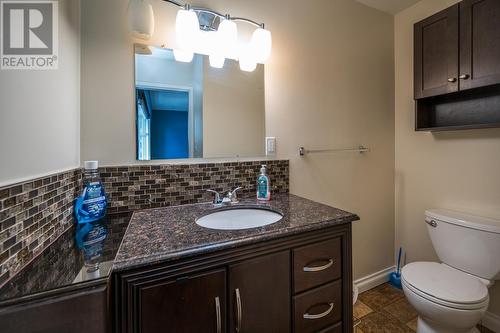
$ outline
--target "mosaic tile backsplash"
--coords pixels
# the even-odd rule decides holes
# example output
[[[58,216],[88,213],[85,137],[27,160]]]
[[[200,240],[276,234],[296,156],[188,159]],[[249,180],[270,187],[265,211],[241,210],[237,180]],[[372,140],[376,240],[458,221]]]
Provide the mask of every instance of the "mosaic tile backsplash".
[[[271,181],[272,193],[289,193],[289,160],[270,160],[266,161],[191,164],[175,165],[170,164],[160,165],[150,165],[119,167],[106,167],[99,169],[107,193],[111,201],[107,211],[113,213],[141,209],[206,202],[213,200],[213,194],[208,193],[206,189],[213,189],[223,194],[239,186],[244,187],[238,194],[242,196],[254,195],[256,190],[256,179],[262,164],[266,164]]]
[[[0,286],[46,248],[62,234],[71,227],[73,219],[73,201],[81,183],[81,170],[73,170],[13,185],[8,187],[0,188]]]
[[[109,200],[108,213],[124,212],[142,209],[205,202],[212,200],[212,195],[205,190],[212,189],[224,193],[238,186],[244,187],[238,195],[245,196],[254,195],[256,188],[256,178],[262,164],[267,164],[273,193],[289,193],[289,162],[285,160],[266,160],[264,161],[253,161],[218,163],[145,165],[118,167],[104,167],[99,169]],[[73,170],[5,187],[0,188],[0,286],[5,283],[69,229],[74,224],[73,209],[73,202],[80,190],[82,183],[82,169]]]

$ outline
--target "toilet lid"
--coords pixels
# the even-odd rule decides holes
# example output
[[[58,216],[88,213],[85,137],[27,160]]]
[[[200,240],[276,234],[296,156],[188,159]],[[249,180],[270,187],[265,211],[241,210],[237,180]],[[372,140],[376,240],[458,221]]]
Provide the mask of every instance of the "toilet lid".
[[[488,299],[488,289],[479,279],[453,268],[443,264],[432,262],[415,262],[404,266],[402,270],[402,278],[409,284],[432,298],[446,302],[457,304],[477,304],[483,302]]]

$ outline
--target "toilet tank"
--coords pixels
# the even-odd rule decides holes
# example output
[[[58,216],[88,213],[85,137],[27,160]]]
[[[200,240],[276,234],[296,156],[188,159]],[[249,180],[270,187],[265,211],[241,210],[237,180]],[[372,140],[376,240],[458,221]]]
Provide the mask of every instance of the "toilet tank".
[[[441,262],[458,269],[488,280],[500,280],[500,221],[453,211],[440,209],[432,209],[425,212],[425,222],[435,250]]]

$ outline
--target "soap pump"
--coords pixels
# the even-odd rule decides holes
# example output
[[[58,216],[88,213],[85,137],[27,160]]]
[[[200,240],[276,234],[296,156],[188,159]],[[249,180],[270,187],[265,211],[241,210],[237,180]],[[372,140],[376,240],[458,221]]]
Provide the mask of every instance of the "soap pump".
[[[257,179],[257,199],[260,200],[265,201],[269,201],[270,199],[270,182],[269,178],[266,173],[266,165],[262,165],[261,170],[260,168],[260,173]]]

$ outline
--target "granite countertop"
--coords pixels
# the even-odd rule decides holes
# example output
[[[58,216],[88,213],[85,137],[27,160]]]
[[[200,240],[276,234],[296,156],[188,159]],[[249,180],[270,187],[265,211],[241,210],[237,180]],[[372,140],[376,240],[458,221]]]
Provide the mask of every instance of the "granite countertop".
[[[279,212],[284,216],[279,222],[262,227],[242,230],[218,230],[202,228],[195,223],[196,219],[220,208],[215,208],[212,203],[187,205],[138,211],[134,212],[122,243],[113,264],[112,271],[120,271],[194,255],[230,248],[246,244],[283,237],[299,233],[352,222],[360,219],[357,215],[290,194],[273,195],[271,202],[259,202],[255,199],[242,199],[236,206],[261,206]]]
[[[0,287],[0,308],[7,302],[14,301],[22,297],[33,295],[66,287],[77,286],[84,282],[107,280],[111,271],[112,263],[116,255],[126,229],[130,220],[131,213],[120,213],[118,214],[110,214],[101,221],[91,224],[92,228],[102,226],[106,229],[106,237],[98,243],[101,248],[99,258],[95,260],[100,262],[98,271],[88,274],[84,266],[85,261],[81,250],[78,246],[76,239],[79,228],[74,225],[58,237],[53,243],[17,274]]]

